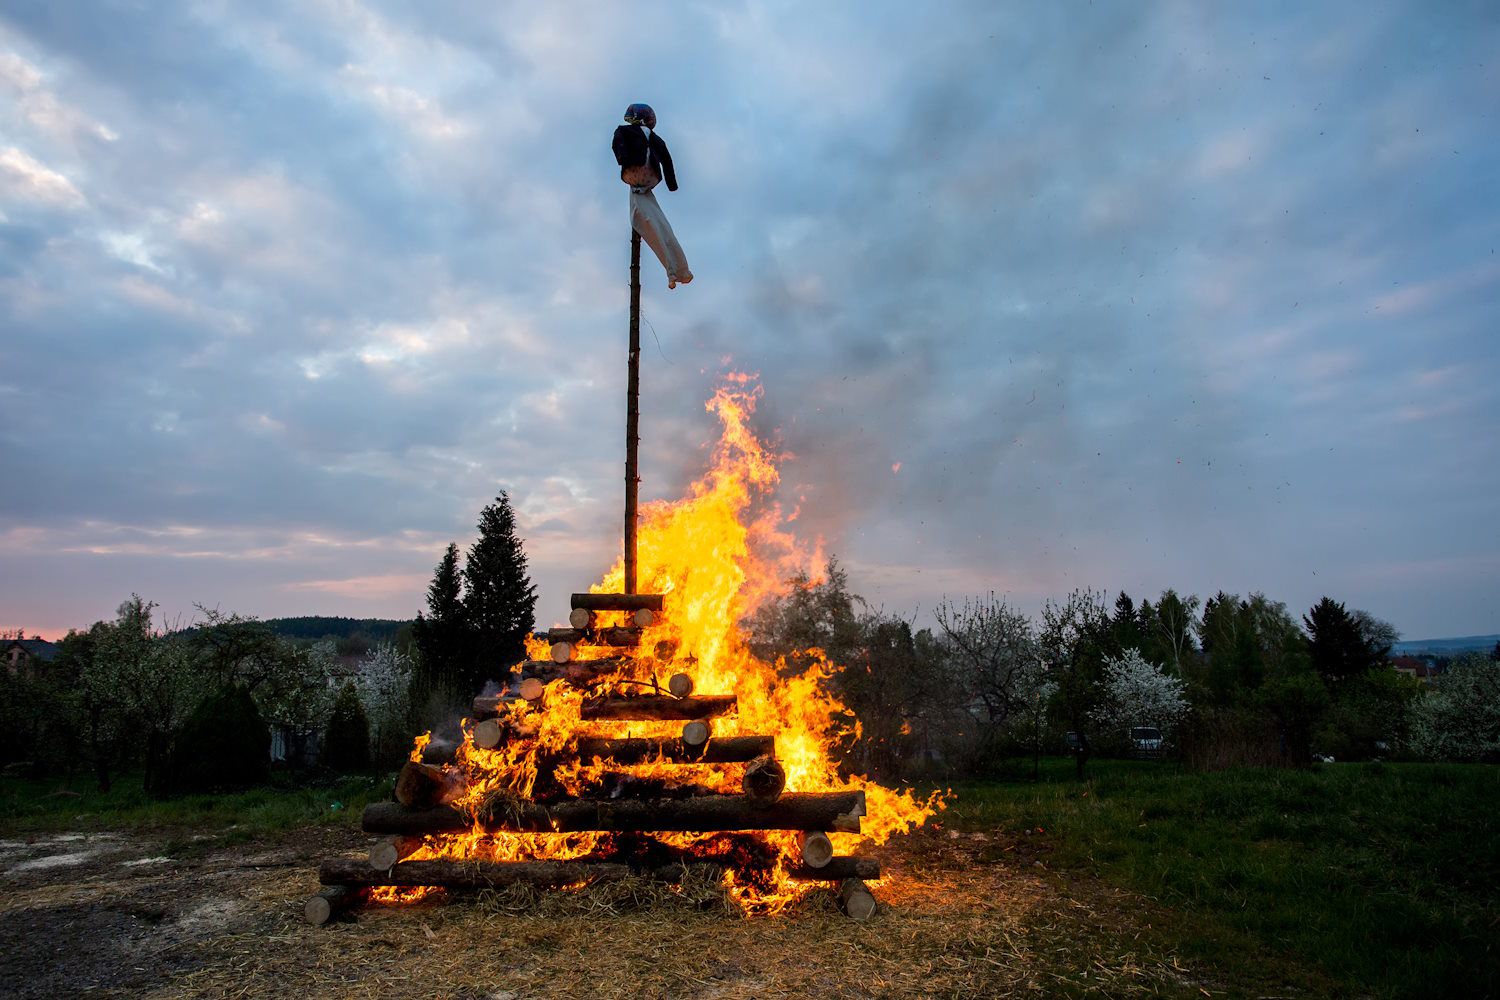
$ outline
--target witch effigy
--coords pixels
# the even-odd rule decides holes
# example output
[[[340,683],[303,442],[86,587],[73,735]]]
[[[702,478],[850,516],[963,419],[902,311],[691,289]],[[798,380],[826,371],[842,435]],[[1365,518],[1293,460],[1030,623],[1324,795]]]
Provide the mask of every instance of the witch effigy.
[[[612,143],[613,152],[620,167],[620,180],[630,186],[630,211],[632,227],[651,248],[666,271],[669,289],[694,280],[684,253],[652,190],[664,180],[669,191],[676,191],[678,186],[671,156],[665,143],[655,132],[656,114],[648,104],[636,103],[628,107],[624,116],[625,124],[616,128]]]

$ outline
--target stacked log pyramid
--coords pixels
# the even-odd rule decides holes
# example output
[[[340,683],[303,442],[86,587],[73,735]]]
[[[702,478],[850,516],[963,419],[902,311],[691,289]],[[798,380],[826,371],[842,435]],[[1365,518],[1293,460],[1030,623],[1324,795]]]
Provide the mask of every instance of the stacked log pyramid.
[[[670,797],[561,798],[542,803],[508,801],[479,811],[477,822],[488,831],[568,832],[597,831],[645,835],[655,832],[797,831],[801,857],[788,874],[795,880],[835,884],[841,910],[857,920],[870,917],[877,905],[864,880],[880,878],[879,863],[867,858],[834,855],[828,832],[859,832],[865,805],[863,792],[784,792],[786,774],[776,758],[773,735],[713,736],[712,721],[737,710],[734,694],[694,694],[691,676],[677,672],[662,689],[651,680],[642,694],[586,696],[581,709],[582,719],[682,721],[679,738],[578,739],[577,756],[625,765],[659,759],[678,764],[744,763],[743,794],[677,793]],[[472,830],[477,817],[445,803],[457,797],[462,775],[452,768],[454,746],[429,745],[420,762],[409,762],[399,773],[392,802],[371,803],[362,814],[363,830],[381,836],[365,858],[326,860],[318,871],[324,889],[305,903],[308,922],[319,924],[364,902],[372,886],[442,886],[454,891],[493,888],[522,883],[551,887],[634,878],[673,882],[696,876],[720,877],[721,863],[690,858],[668,864],[610,859],[559,861],[404,860],[419,849],[424,837]],[[551,642],[550,660],[522,662],[514,692],[476,698],[470,729],[475,745],[489,750],[501,745],[509,736],[499,716],[502,702],[518,698],[540,700],[547,683],[560,679],[587,692],[622,663],[619,658],[577,659],[578,650],[603,646],[616,650],[640,645],[642,631],[664,613],[662,594],[572,594],[570,628],[537,635]],[[628,614],[630,625],[602,627],[595,624],[601,611]],[[678,650],[657,649],[658,661],[672,661]]]

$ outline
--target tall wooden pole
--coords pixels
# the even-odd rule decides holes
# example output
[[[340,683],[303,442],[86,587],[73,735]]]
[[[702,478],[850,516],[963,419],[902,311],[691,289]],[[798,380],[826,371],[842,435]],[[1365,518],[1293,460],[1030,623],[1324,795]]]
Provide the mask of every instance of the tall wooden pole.
[[[626,428],[625,505],[624,520],[624,593],[633,594],[637,592],[637,507],[639,478],[637,465],[639,411],[640,305],[641,284],[640,279],[641,235],[632,228],[628,372]]]

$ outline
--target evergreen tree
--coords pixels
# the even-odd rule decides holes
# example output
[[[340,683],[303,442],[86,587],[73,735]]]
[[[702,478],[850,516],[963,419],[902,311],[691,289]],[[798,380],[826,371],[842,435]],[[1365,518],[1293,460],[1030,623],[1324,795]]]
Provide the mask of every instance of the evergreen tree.
[[[1314,668],[1329,682],[1336,683],[1361,675],[1382,662],[1383,655],[1361,631],[1358,621],[1348,612],[1343,604],[1325,596],[1303,618],[1309,637],[1309,648]]]
[[[468,551],[463,575],[466,591],[464,603],[473,644],[469,658],[468,680],[469,693],[477,693],[484,683],[509,671],[510,667],[524,657],[524,638],[533,630],[536,589],[528,577],[526,560],[507,493],[502,491],[495,502],[483,508],[478,525],[479,535]]]
[[[319,756],[320,763],[332,770],[342,773],[368,772],[370,765],[370,732],[368,719],[352,680],[346,681],[335,702],[325,733]]]
[[[441,698],[449,694],[472,697],[475,692],[467,689],[467,669],[471,644],[469,622],[461,594],[461,574],[458,563],[459,553],[457,545],[450,542],[437,568],[427,594],[427,615],[419,614],[413,626],[413,639],[420,654],[420,664],[413,693],[413,703],[421,705],[436,692]]]

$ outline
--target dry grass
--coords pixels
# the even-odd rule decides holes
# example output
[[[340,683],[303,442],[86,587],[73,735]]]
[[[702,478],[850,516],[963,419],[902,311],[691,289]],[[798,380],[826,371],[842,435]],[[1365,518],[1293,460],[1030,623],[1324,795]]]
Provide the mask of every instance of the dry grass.
[[[964,847],[928,840],[923,851],[888,851],[886,863],[894,872],[874,888],[884,906],[872,921],[852,922],[837,911],[828,892],[813,893],[791,913],[772,918],[744,918],[731,911],[717,886],[688,886],[683,893],[647,882],[609,883],[574,892],[539,892],[528,887],[399,907],[371,907],[350,920],[315,929],[300,922],[300,901],[316,888],[310,873],[258,880],[243,895],[271,915],[268,925],[197,941],[191,949],[204,964],[143,995],[156,998],[284,995],[295,991],[350,998],[709,997],[713,998],[1076,995],[1201,995],[1199,987],[1172,959],[1140,945],[1138,929],[1129,926],[1129,904],[1103,890],[1095,901],[1062,894],[1037,873],[993,864],[974,866]]]

